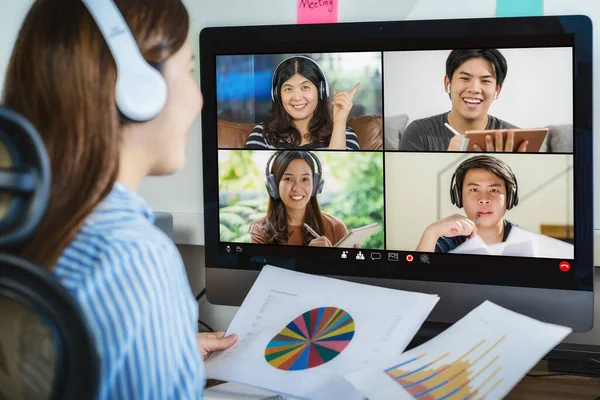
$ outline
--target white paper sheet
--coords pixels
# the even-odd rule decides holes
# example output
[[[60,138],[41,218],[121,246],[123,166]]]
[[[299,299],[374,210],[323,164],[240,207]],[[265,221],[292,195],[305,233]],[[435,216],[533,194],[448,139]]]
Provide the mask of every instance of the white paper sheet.
[[[436,337],[424,344],[408,351],[395,359],[393,363],[383,363],[347,375],[346,379],[370,400],[387,399],[411,399],[426,395],[428,399],[445,399],[455,394],[462,399],[469,398],[502,399],[538,361],[571,332],[570,328],[544,323],[511,311],[486,301],[459,321]]]
[[[374,361],[396,356],[403,351],[438,301],[438,296],[382,288],[296,272],[270,266],[265,266],[230,325],[228,332],[238,334],[238,342],[229,349],[213,355],[206,363],[207,376],[211,378],[242,383],[301,398],[318,399],[344,398],[345,399],[363,398],[343,377],[347,373],[364,368]],[[299,317],[311,310],[326,307],[339,309],[327,319],[327,310],[306,315],[306,319]],[[271,343],[274,338],[295,320],[299,323],[291,326],[297,332],[285,331],[288,336],[279,336],[276,343]],[[297,353],[316,358],[291,358],[290,364],[277,364],[289,359],[295,349],[301,349]],[[304,340],[307,336],[311,337],[311,342]],[[279,357],[269,353],[276,352]]]
[[[574,259],[574,245],[543,235],[531,232],[519,227],[513,226],[505,242],[489,245],[486,244],[481,237],[477,236],[473,237],[454,249],[449,253],[488,255],[496,255],[549,258]]]

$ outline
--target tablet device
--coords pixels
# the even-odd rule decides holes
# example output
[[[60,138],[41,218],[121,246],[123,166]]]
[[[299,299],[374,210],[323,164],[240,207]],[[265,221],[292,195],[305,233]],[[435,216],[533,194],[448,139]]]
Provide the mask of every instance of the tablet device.
[[[361,246],[364,241],[372,234],[373,234],[378,227],[378,223],[373,223],[361,227],[350,230],[342,239],[336,243],[334,247],[353,248],[356,243]]]
[[[532,129],[513,129],[514,133],[514,139],[513,152],[516,152],[520,144],[525,140],[529,141],[526,152],[539,152],[542,144],[548,132],[548,128],[536,128]],[[496,130],[472,130],[465,132],[465,137],[469,139],[466,151],[476,151],[473,146],[476,144],[485,152],[486,147],[485,136],[490,135],[494,137]],[[506,140],[508,129],[502,129],[503,143],[506,143]]]

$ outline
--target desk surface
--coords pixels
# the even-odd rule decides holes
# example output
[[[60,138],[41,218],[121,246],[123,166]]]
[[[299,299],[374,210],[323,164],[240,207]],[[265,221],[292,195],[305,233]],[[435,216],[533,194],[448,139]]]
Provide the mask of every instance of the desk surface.
[[[600,378],[595,378],[571,375],[565,375],[561,376],[537,377],[526,376],[511,392],[506,398],[506,400],[518,400],[543,399],[551,400],[555,399],[584,400],[593,400],[600,399]],[[546,374],[551,373],[548,369],[547,362],[541,361],[531,372],[531,374]]]
[[[571,375],[565,375],[561,376],[537,377],[526,376],[511,392],[504,400],[566,400],[596,400],[600,399],[600,378],[595,378]],[[531,374],[547,374],[551,373],[548,369],[546,361],[541,361],[531,372]],[[214,380],[207,380],[207,387],[218,385],[225,382]]]

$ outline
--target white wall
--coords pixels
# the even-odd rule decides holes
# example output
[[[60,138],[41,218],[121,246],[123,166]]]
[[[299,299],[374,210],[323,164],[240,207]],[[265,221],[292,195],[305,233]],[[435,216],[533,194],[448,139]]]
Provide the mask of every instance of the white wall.
[[[463,210],[451,204],[449,196],[450,181],[455,169],[466,158],[463,154],[443,153],[429,156],[413,153],[388,153],[385,158],[386,170],[395,172],[386,174],[386,239],[387,247],[392,249],[407,250],[415,249],[422,234],[426,227],[438,219],[438,203],[441,206],[439,219],[455,213],[464,214]],[[524,157],[520,155],[501,154],[494,156],[505,161],[511,168],[518,180],[520,203],[507,213],[505,218],[527,229],[540,233],[540,225],[573,225],[573,201],[572,178],[572,155],[548,155]]]
[[[508,72],[500,93],[489,109],[488,113],[517,126],[525,128],[541,127],[553,124],[573,124],[572,48],[541,48],[539,49],[499,49],[506,59],[508,66]],[[434,115],[450,110],[451,102],[444,88],[445,64],[450,50],[438,50],[434,51],[405,51],[384,53],[384,108],[386,118],[401,114],[408,114],[409,121]]]
[[[24,17],[33,3],[33,0],[0,0],[0,84],[0,88],[3,87],[6,70],[18,32]]]

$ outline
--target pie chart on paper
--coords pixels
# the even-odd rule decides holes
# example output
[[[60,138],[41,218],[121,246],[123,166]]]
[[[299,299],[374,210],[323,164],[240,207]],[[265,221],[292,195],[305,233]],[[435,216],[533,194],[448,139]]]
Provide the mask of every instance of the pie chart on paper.
[[[288,371],[304,370],[320,366],[334,359],[346,348],[353,338],[355,330],[355,323],[351,316],[344,310],[334,307],[321,307],[306,312],[294,319],[269,342],[265,350],[265,359],[272,366],[278,369]]]

